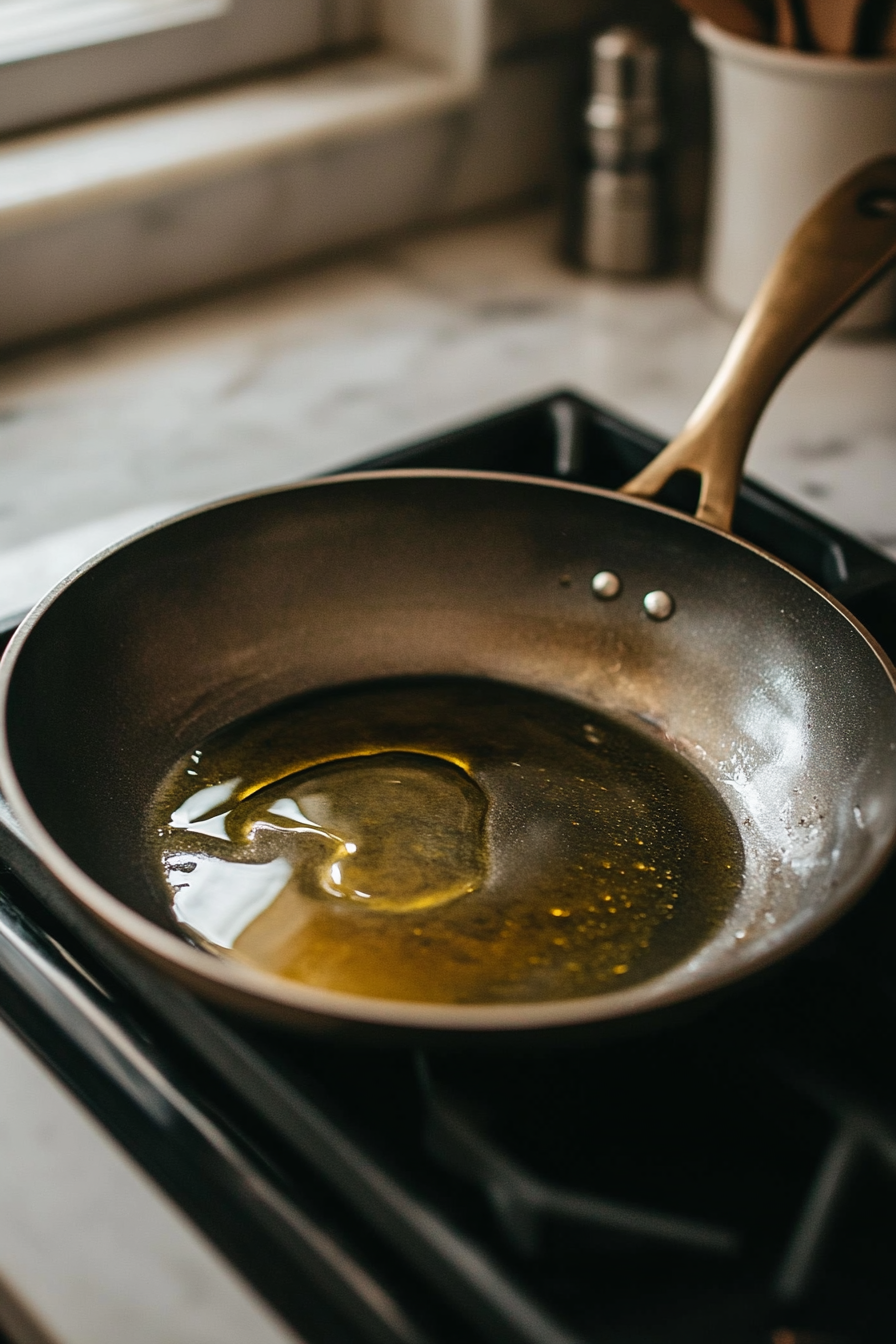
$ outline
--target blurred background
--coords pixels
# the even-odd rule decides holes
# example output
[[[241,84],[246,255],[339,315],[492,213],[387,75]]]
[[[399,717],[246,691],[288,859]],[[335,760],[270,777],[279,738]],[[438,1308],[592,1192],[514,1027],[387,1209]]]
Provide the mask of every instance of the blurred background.
[[[689,34],[687,16],[668,0],[404,0],[0,0],[0,293],[0,340],[7,345],[400,229],[571,193],[583,153],[581,126],[589,79],[588,39],[615,22],[642,25],[663,50],[667,266],[695,268],[699,255],[708,132],[705,57]]]

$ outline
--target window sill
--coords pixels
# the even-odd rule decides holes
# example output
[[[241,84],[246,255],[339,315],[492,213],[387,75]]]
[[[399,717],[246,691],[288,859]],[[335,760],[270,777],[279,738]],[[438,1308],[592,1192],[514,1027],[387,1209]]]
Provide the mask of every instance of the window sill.
[[[412,121],[470,99],[477,85],[471,76],[433,69],[388,52],[356,58],[293,77],[249,81],[220,93],[172,101],[151,109],[114,115],[7,143],[0,151],[0,239],[126,202],[145,202],[178,189],[232,174],[250,166]]]
[[[223,92],[175,99],[147,109],[96,118],[75,125],[18,138],[0,147],[0,239],[117,203],[144,200],[270,159],[415,119],[472,98],[482,77],[485,46],[485,0],[385,0],[380,17],[383,51],[337,62],[287,78],[251,79]]]
[[[381,45],[374,51],[289,77],[280,75],[0,142],[0,345],[7,346],[203,290],[388,232],[529,196],[551,183],[559,157],[563,71],[551,49],[502,60],[489,72],[485,61],[488,0],[380,0]]]

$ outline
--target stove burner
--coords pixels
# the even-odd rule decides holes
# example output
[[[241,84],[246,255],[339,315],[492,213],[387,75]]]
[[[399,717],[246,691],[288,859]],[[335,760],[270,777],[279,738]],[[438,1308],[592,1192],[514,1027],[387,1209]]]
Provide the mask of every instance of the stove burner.
[[[778,1273],[775,1285],[776,1294],[783,1302],[796,1302],[806,1295],[822,1255],[826,1240],[832,1235],[839,1205],[845,1197],[859,1159],[873,1153],[896,1175],[896,1128],[891,1128],[880,1115],[867,1105],[848,1099],[833,1086],[811,1077],[800,1078],[795,1072],[791,1074],[801,1090],[829,1112],[837,1120],[837,1128],[818,1168]],[[896,1201],[896,1187],[892,1195]]]
[[[774,973],[656,1036],[497,1056],[430,1051],[425,1057],[297,1039],[209,1008],[131,957],[72,903],[12,832],[0,830],[0,1012],[310,1344],[834,1344],[877,1344],[896,1335],[896,1185],[896,1080],[888,1043],[896,1024],[890,953],[896,939],[892,868],[848,918]],[[661,445],[648,435],[565,392],[367,465],[463,467],[561,477],[613,488],[637,472]],[[805,572],[847,604],[891,653],[896,652],[896,564],[748,481],[735,514],[735,530]],[[693,508],[686,478],[671,482],[663,502]]]
[[[541,1224],[551,1218],[590,1225],[627,1237],[650,1239],[724,1256],[735,1254],[741,1245],[738,1234],[696,1220],[651,1211],[617,1201],[597,1198],[538,1178],[515,1161],[505,1151],[480,1133],[434,1086],[426,1057],[417,1055],[418,1075],[428,1104],[429,1118],[424,1141],[428,1152],[450,1170],[482,1187],[507,1241],[515,1252],[535,1258],[541,1250]]]

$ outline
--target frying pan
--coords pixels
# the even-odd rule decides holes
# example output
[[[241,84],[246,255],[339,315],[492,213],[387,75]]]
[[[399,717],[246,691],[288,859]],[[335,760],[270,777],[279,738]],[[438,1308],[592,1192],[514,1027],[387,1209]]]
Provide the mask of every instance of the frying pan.
[[[878,873],[896,838],[896,673],[874,641],[835,600],[794,570],[728,533],[748,440],[769,396],[800,353],[896,256],[896,156],[865,166],[833,191],[799,227],[745,317],[719,372],[682,434],[619,494],[573,484],[464,471],[393,471],[339,476],[225,501],[152,528],[81,568],[39,604],[20,627],[0,664],[0,786],[30,846],[71,895],[121,939],[199,993],[243,1011],[308,1029],[406,1036],[543,1032],[651,1015],[732,984],[806,943],[847,908]],[[189,945],[143,868],[144,836],[151,795],[174,762],[212,732],[289,696],[378,678],[434,675],[487,676],[597,708],[665,741],[695,764],[724,798],[740,830],[745,853],[745,883],[728,920],[694,956],[651,980],[610,994],[543,1003],[465,1005],[401,1002],[339,994],[286,981]],[[696,520],[651,501],[667,480],[682,469],[702,477]]]

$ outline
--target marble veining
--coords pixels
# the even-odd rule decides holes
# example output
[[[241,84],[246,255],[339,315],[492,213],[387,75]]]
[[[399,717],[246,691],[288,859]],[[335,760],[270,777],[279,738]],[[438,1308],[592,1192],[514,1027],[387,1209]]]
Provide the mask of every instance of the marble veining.
[[[23,565],[32,569],[31,589],[135,526],[135,509],[157,516],[200,501],[319,473],[561,386],[574,388],[669,436],[681,426],[713,372],[731,334],[731,323],[710,310],[690,279],[672,278],[634,285],[582,277],[557,261],[558,222],[551,212],[537,210],[359,248],[343,259],[159,315],[81,335],[6,361],[0,377],[0,612],[23,605]],[[788,378],[761,425],[748,463],[752,475],[896,555],[896,388],[893,341],[828,338]],[[49,537],[57,559],[41,570],[41,540]]]

